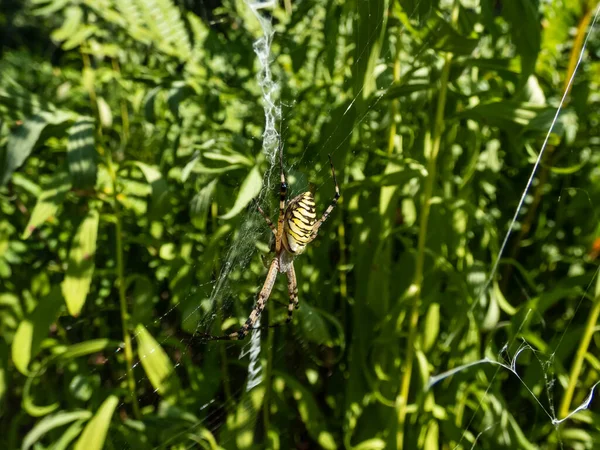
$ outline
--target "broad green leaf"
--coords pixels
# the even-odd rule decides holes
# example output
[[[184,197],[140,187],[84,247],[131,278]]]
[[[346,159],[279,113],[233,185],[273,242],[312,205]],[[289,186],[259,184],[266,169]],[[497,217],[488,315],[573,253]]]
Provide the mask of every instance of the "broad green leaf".
[[[319,444],[321,448],[328,449],[338,449],[334,436],[327,430],[325,418],[313,397],[311,392],[296,380],[285,373],[277,372],[274,383],[279,379],[291,390],[295,401],[297,402],[298,410],[300,417],[304,423],[309,434]]]
[[[165,213],[169,206],[169,193],[168,189],[169,187],[166,181],[163,177],[158,167],[150,165],[137,161],[133,164],[138,167],[142,172],[152,190],[151,212],[154,217],[159,217]]]
[[[119,401],[117,396],[111,395],[104,401],[92,419],[89,421],[80,437],[73,448],[76,450],[102,450],[104,447],[104,443],[110,424],[113,413]]]
[[[81,27],[84,16],[83,11],[79,6],[69,6],[64,11],[64,19],[61,27],[52,32],[51,37],[57,41],[64,41],[77,32],[80,27]],[[38,9],[38,14],[40,13]]]
[[[143,325],[139,324],[136,328],[136,339],[138,343],[138,356],[152,386],[168,401],[174,404],[177,400],[180,393],[180,384],[171,361],[162,347],[152,336]]]
[[[200,230],[205,230],[211,201],[213,199],[218,180],[219,179],[215,179],[199,191],[193,198],[190,204],[190,217],[194,226]]]
[[[54,177],[48,186],[46,186],[40,195],[34,208],[25,230],[22,235],[22,239],[26,239],[32,234],[35,229],[44,223],[50,218],[54,216],[71,187],[71,182],[67,173],[61,172],[54,176]]]
[[[24,375],[28,375],[28,367],[30,362],[37,354],[43,339],[47,337],[50,325],[55,321],[63,301],[59,286],[54,286],[51,292],[45,297],[41,299],[36,307],[30,315],[20,323],[14,338],[12,345],[12,358],[16,368]]]
[[[22,450],[27,450],[40,440],[43,436],[53,429],[61,427],[75,421],[89,419],[93,413],[83,410],[81,411],[70,411],[72,412],[63,411],[47,416],[41,420],[26,434],[21,447]]]
[[[54,111],[52,112],[40,112],[28,118],[14,131],[9,135],[6,147],[0,151],[0,186],[5,185],[11,177],[13,172],[20,167],[33,150],[46,127],[50,125],[59,125],[73,119],[72,114],[61,111]]]
[[[78,316],[85,302],[91,283],[95,265],[95,258],[99,217],[98,211],[94,210],[90,210],[78,228],[70,248],[68,266],[65,278],[62,284],[62,290],[69,313],[73,316]]]
[[[69,165],[69,169],[74,187],[83,189],[95,187],[96,182],[96,177],[97,173],[96,160],[97,155],[95,147],[94,134],[94,119],[87,117],[80,117],[69,129],[69,135],[67,147],[67,157]]]
[[[249,203],[252,200],[259,194],[262,186],[262,179],[257,164],[250,172],[243,182],[241,186],[234,204],[230,211],[219,217],[223,219],[231,219],[241,212]]]

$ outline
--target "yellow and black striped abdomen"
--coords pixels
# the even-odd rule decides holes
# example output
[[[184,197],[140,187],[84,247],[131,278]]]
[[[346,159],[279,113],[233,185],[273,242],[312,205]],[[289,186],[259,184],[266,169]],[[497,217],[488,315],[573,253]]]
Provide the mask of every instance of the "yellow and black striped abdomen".
[[[286,249],[293,254],[301,254],[305,249],[306,245],[310,242],[313,229],[316,219],[315,202],[312,192],[306,192],[296,197],[290,201],[285,211],[284,228],[284,237],[283,242]]]

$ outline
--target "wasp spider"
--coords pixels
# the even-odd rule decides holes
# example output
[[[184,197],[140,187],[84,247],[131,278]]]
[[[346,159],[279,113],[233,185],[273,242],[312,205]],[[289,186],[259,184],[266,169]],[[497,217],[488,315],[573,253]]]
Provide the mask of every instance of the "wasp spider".
[[[288,316],[286,322],[291,322],[293,310],[299,307],[297,282],[293,262],[295,257],[305,251],[307,245],[315,239],[320,228],[335,207],[340,196],[340,192],[331,156],[329,156],[333,180],[335,185],[335,194],[330,204],[319,220],[316,219],[314,195],[310,192],[305,192],[297,196],[286,204],[287,188],[283,166],[283,157],[282,146],[279,150],[281,180],[279,214],[276,227],[262,209],[257,207],[275,236],[274,256],[270,264],[264,284],[259,294],[254,308],[245,323],[238,331],[222,336],[215,336],[205,335],[210,340],[243,340],[253,328],[264,308],[273,288],[278,272],[286,274],[289,294]]]

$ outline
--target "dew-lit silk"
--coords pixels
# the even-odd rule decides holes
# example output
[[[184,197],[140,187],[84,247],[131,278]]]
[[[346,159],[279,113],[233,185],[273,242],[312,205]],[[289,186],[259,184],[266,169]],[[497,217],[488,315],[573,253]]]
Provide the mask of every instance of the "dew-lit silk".
[[[316,221],[315,202],[312,192],[306,192],[292,199],[286,208],[284,222],[284,237],[283,242],[286,250],[295,255],[302,253],[310,241],[312,231]]]

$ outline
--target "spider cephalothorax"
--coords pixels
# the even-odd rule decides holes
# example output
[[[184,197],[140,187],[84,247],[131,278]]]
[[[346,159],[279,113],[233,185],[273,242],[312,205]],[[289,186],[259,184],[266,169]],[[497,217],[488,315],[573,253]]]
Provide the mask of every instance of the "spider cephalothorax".
[[[287,322],[291,320],[294,308],[298,308],[298,291],[295,272],[293,263],[294,257],[304,252],[307,245],[315,239],[321,226],[325,221],[337,203],[340,193],[336,179],[334,166],[329,156],[333,178],[335,185],[335,194],[332,201],[319,220],[316,219],[314,195],[310,192],[301,193],[286,204],[287,186],[283,169],[283,156],[282,147],[280,147],[280,157],[281,177],[279,214],[276,227],[260,207],[258,208],[274,235],[274,256],[269,265],[269,269],[263,286],[259,294],[254,308],[244,325],[236,332],[222,336],[207,336],[213,340],[239,340],[244,338],[254,326],[265,306],[274,285],[278,272],[286,273],[289,295],[288,315]]]

